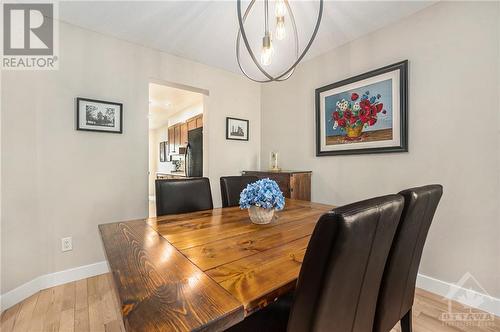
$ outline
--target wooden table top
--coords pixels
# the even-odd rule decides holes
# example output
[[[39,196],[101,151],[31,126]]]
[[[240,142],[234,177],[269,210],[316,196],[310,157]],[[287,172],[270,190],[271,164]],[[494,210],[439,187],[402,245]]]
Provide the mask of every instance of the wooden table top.
[[[333,207],[328,205],[287,199],[285,209],[277,213],[277,220],[267,225],[255,225],[250,222],[247,211],[234,207],[152,218],[142,221],[133,221],[109,224],[99,226],[118,295],[121,302],[126,327],[130,330],[150,331],[169,330],[200,330],[219,331],[235,324],[247,315],[271,302],[276,298],[294,288],[310,236],[319,217]]]

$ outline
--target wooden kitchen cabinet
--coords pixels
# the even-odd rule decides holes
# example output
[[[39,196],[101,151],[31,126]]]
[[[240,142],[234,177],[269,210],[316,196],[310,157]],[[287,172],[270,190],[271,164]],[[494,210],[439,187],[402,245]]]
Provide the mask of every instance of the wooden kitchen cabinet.
[[[187,127],[188,131],[202,127],[203,127],[203,114],[200,114],[196,116],[187,120]]]
[[[311,201],[311,179],[312,171],[282,171],[278,172],[264,171],[242,171],[242,175],[253,175],[259,178],[269,178],[277,182],[284,196],[288,198],[309,201]]]
[[[196,128],[204,127],[203,126],[203,115],[199,115],[196,119]]]
[[[188,140],[188,127],[187,123],[182,123],[180,126],[180,146],[187,146]]]
[[[174,138],[174,128],[173,126],[168,128],[168,146],[169,150],[168,153],[171,154],[175,151]]]
[[[183,147],[187,146],[188,140],[188,134],[189,130],[197,129],[198,128],[203,127],[203,115],[201,114],[189,119],[185,122],[176,124],[168,128],[168,141],[169,153],[170,155],[179,153],[179,147]]]
[[[187,121],[187,127],[188,131],[191,130],[196,129],[196,118],[192,118],[188,120]]]
[[[180,125],[175,125],[174,128],[174,144],[175,152],[178,153],[178,149],[180,145],[181,139],[180,141],[181,136],[180,129]]]

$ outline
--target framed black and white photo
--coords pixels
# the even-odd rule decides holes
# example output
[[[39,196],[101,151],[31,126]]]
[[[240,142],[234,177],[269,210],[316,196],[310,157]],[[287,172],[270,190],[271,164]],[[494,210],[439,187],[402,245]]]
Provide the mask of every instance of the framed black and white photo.
[[[240,119],[236,118],[226,117],[226,139],[233,140],[249,141],[249,120]]]
[[[123,105],[119,103],[97,100],[82,98],[76,98],[76,114],[77,130],[116,133],[122,133],[123,111]]]

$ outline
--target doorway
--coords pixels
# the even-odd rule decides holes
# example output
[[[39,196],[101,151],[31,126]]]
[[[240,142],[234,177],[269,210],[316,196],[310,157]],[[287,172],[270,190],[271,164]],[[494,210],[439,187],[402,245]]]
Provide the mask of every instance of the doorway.
[[[155,180],[160,179],[184,179],[204,176],[204,162],[206,158],[204,149],[205,105],[205,100],[208,93],[198,89],[165,82],[154,81],[149,83],[149,109],[148,113],[149,127],[149,176],[148,180],[149,194],[149,216],[153,218],[156,214],[155,202],[156,198],[155,191]]]

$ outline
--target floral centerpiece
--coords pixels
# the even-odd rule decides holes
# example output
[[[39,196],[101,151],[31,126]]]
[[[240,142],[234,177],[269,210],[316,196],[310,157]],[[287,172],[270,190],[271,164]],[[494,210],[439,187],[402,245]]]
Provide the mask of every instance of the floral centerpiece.
[[[383,109],[383,103],[380,102],[381,95],[371,96],[369,91],[366,91],[361,97],[356,93],[352,93],[349,101],[344,98],[336,103],[336,108],[332,115],[333,121],[334,119],[333,129],[340,127],[346,134],[346,138],[352,140],[359,139],[363,129],[374,125],[377,121],[378,115],[379,113],[386,114],[386,110]]]
[[[271,222],[275,210],[281,210],[284,208],[285,202],[283,195],[277,183],[269,178],[265,178],[252,183],[248,184],[246,188],[240,193],[240,209],[248,209],[251,221],[257,224],[266,224]]]

